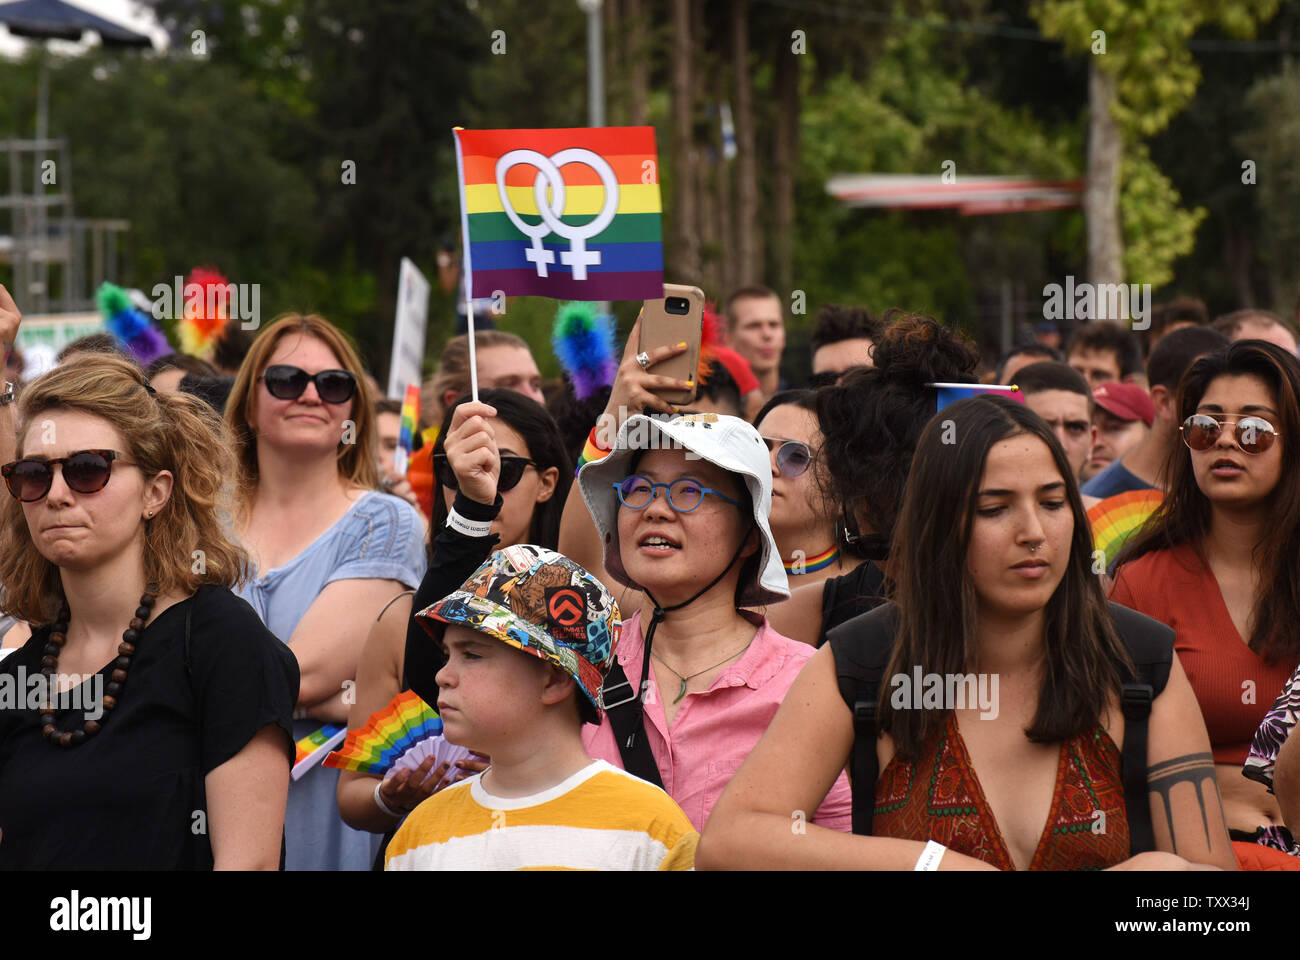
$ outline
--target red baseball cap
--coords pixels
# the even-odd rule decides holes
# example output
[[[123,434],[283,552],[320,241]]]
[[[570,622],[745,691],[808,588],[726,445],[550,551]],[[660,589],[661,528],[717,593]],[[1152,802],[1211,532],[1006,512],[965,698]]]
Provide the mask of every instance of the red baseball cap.
[[[1153,404],[1147,391],[1139,385],[1119,382],[1108,382],[1097,387],[1093,392],[1094,401],[1110,414],[1124,420],[1142,420],[1148,427],[1153,424],[1155,413]]]

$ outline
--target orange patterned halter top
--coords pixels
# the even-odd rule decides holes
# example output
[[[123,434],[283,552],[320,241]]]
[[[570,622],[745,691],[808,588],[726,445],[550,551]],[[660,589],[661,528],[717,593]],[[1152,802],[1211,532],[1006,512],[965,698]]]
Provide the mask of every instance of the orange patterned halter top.
[[[1002,870],[1016,869],[970,761],[954,715],[950,714],[942,732],[925,747],[917,763],[892,758],[877,782],[872,833],[876,836],[938,842],[957,852],[986,861]],[[1121,774],[1121,753],[1100,725],[1091,735],[1080,735],[1062,743],[1049,814],[1029,868],[1033,870],[1072,870],[1104,869],[1128,859],[1130,844]]]

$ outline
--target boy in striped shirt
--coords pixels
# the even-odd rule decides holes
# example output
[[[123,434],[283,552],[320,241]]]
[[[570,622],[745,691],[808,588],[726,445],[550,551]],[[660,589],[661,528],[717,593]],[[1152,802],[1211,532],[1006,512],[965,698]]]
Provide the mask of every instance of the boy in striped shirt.
[[[558,553],[531,545],[515,545],[494,553],[458,591],[416,615],[431,634],[440,629],[449,660],[438,674],[438,706],[447,740],[492,757],[489,769],[430,796],[409,815],[386,850],[386,870],[488,869],[691,870],[697,836],[685,814],[663,790],[587,755],[581,739],[582,724],[600,722],[600,687],[613,659],[620,626],[618,606],[604,586],[581,567]]]

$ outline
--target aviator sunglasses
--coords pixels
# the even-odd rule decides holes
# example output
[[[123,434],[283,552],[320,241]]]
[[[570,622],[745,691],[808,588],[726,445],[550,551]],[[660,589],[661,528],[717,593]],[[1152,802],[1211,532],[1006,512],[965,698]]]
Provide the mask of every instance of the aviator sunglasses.
[[[83,494],[92,494],[104,489],[110,478],[111,468],[114,461],[126,466],[136,465],[121,459],[113,450],[84,450],[72,452],[65,457],[51,459],[23,458],[0,466],[0,471],[12,496],[22,502],[28,503],[42,500],[49,492],[52,485],[55,465],[60,465],[65,483],[72,491]]]
[[[1187,418],[1180,428],[1184,442],[1191,450],[1202,451],[1209,449],[1217,443],[1225,425],[1233,424],[1235,445],[1246,454],[1257,455],[1270,449],[1279,435],[1273,426],[1266,420],[1254,416],[1220,419],[1204,414],[1196,414]]]
[[[520,481],[526,469],[530,466],[537,467],[536,463],[529,458],[514,456],[501,456],[500,461],[500,472],[497,485],[498,492],[506,492],[514,488]],[[457,478],[444,453],[433,457],[434,474],[439,484],[453,490],[458,490]]]
[[[777,438],[762,437],[769,450],[776,449],[776,464],[780,473],[789,478],[797,477],[806,472],[811,465],[813,458],[811,450],[808,445],[800,441]]]
[[[339,369],[325,370],[309,376],[304,370],[291,365],[276,364],[268,366],[260,378],[265,382],[267,390],[273,397],[283,400],[295,400],[303,394],[309,381],[314,383],[319,397],[324,403],[335,404],[345,403],[353,397],[356,387],[356,378],[348,371]]]

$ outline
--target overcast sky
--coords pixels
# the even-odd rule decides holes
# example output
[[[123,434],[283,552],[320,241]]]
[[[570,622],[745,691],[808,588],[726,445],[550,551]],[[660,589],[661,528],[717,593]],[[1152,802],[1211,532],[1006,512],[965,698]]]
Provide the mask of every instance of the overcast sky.
[[[136,0],[63,0],[73,6],[80,7],[106,19],[154,37],[155,49],[161,49],[167,42],[166,32],[159,27],[151,9]],[[0,56],[17,56],[23,51],[26,41],[10,36],[4,28],[0,25]],[[60,53],[73,53],[85,49],[84,45],[53,41],[49,48]],[[1,7],[11,0],[0,0]]]

